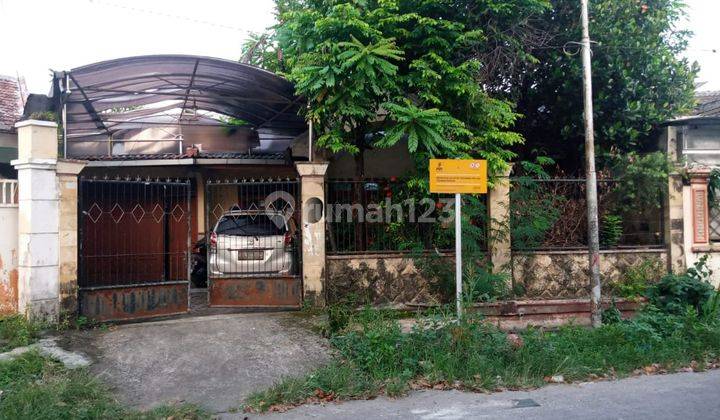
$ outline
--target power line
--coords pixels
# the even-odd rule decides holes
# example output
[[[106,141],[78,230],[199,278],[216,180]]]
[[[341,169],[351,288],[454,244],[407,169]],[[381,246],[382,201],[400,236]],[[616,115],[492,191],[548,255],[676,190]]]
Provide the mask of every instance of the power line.
[[[98,5],[126,10],[138,13],[142,13],[150,15],[173,19],[220,28],[250,34],[253,32],[239,27],[238,27],[200,19],[198,19],[186,16],[173,14],[155,10],[140,8],[118,4],[108,2],[101,0],[89,0],[89,2]]]

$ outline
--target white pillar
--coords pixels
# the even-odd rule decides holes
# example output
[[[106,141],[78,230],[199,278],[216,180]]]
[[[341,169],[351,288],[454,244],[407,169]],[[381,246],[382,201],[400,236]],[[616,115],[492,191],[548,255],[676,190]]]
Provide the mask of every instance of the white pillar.
[[[19,203],[18,226],[18,311],[31,318],[57,321],[59,312],[59,211],[56,172],[58,142],[57,135],[57,124],[48,121],[26,120],[15,124],[18,131],[18,159],[12,162],[18,172]]]

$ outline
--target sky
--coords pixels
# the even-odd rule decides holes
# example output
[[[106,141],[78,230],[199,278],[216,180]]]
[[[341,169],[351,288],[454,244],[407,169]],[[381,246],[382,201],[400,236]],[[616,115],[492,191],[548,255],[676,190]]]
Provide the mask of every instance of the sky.
[[[172,53],[211,56],[235,60],[239,59],[242,43],[249,32],[260,32],[274,24],[273,0],[265,0],[24,0],[0,0],[0,74],[25,77],[29,91],[33,93],[47,93],[49,89],[50,70],[64,70],[104,60],[135,55]],[[717,18],[720,14],[720,3],[716,0],[687,0],[689,17],[684,25],[695,33],[686,55],[689,59],[700,62],[701,72],[697,82],[704,83],[699,90],[720,90],[720,26]]]

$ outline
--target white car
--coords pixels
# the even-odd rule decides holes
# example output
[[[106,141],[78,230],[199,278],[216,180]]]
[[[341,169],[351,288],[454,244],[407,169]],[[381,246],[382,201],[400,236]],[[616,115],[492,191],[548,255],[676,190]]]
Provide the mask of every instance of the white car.
[[[282,213],[262,210],[235,210],[224,213],[213,229],[210,236],[209,259],[209,270],[210,276],[229,277],[263,275],[292,275],[295,265],[295,257],[293,251],[293,244],[295,229],[294,219],[284,217]]]

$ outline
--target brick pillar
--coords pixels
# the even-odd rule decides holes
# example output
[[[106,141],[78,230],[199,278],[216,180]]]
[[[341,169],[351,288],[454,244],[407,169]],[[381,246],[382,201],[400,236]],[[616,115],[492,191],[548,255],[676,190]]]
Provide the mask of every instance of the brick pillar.
[[[27,120],[15,124],[18,131],[18,159],[12,162],[18,172],[19,203],[18,226],[18,253],[19,271],[18,294],[18,311],[31,318],[57,321],[59,313],[58,250],[59,213],[58,208],[58,196],[55,171],[57,162],[57,124],[46,121]]]
[[[325,214],[324,210],[325,202],[325,175],[328,167],[328,163],[319,163],[303,162],[295,164],[301,180],[300,190],[301,188],[300,206],[302,218],[301,223],[302,241],[302,260],[303,292],[304,300],[316,306],[325,306]]]
[[[668,271],[676,273],[684,272],[686,267],[685,260],[684,227],[683,183],[682,176],[677,172],[672,172],[668,178],[668,192],[667,201],[664,211],[664,237],[668,252]]]
[[[493,273],[505,273],[510,274],[512,270],[511,251],[511,241],[509,229],[510,219],[510,181],[509,177],[511,169],[510,167],[505,173],[495,179],[495,183],[488,193],[488,219],[489,223],[488,242],[488,250]]]
[[[59,302],[61,315],[71,316],[77,313],[77,304],[78,278],[77,274],[78,260],[78,175],[87,163],[83,161],[64,160],[60,159],[57,164],[57,181],[59,196]]]

